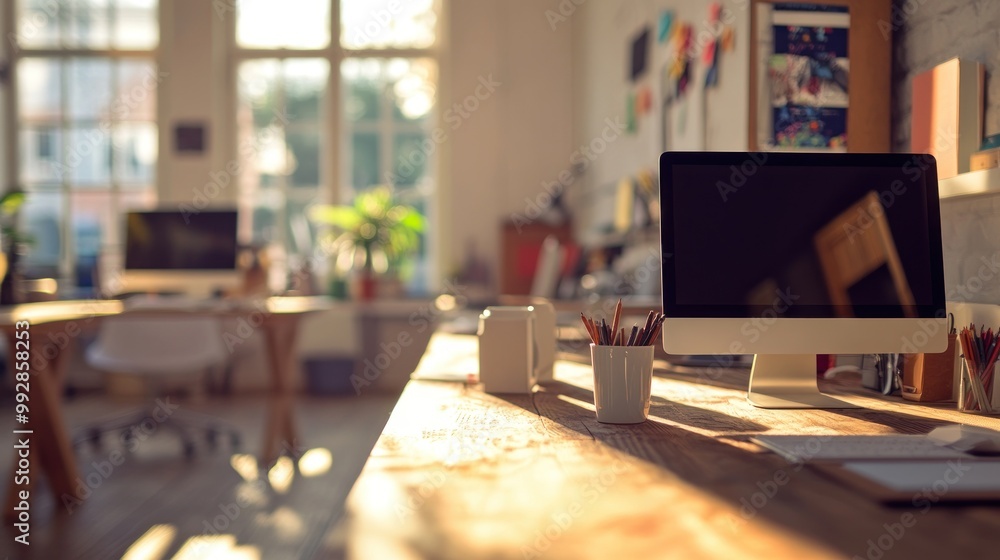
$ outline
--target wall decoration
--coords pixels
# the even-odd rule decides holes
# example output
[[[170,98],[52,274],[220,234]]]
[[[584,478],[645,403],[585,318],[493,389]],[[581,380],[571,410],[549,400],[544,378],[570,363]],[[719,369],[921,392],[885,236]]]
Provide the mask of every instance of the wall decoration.
[[[849,63],[848,40],[850,17],[846,6],[790,6],[777,4],[772,14],[773,52],[768,60],[767,71],[772,109],[770,123],[771,133],[770,144],[779,148],[802,148],[846,150],[847,130]]]
[[[889,17],[892,0],[818,0],[792,3],[775,0],[752,0],[750,54],[750,150],[879,152],[890,150],[891,80],[891,41],[885,38],[876,22]]]
[[[658,22],[657,42],[661,44],[665,42],[669,38],[674,19],[674,13],[668,10],[661,12]]]
[[[630,45],[630,80],[634,82],[645,73],[648,65],[649,54],[650,28],[647,24],[633,39]]]
[[[203,123],[177,123],[174,127],[174,148],[176,153],[200,154],[204,153],[206,146],[206,125]]]
[[[707,18],[699,19],[699,25],[674,19],[671,23],[672,32],[667,45],[668,55],[660,74],[661,147],[663,151],[687,149],[692,150],[704,150],[707,146],[707,91],[720,83],[720,53],[732,51],[735,47],[732,21],[736,19],[733,14],[727,13],[721,3],[716,1],[709,4]]]
[[[637,131],[636,114],[636,95],[633,93],[628,93],[626,100],[626,133],[633,134]]]

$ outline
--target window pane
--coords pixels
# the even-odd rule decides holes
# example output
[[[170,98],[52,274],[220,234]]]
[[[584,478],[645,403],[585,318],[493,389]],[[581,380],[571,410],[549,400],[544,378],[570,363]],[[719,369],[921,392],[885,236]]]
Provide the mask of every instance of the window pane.
[[[356,190],[361,190],[380,183],[379,170],[379,142],[376,134],[368,133],[353,133],[351,146],[352,154],[352,181],[351,186]]]
[[[105,185],[111,181],[111,150],[110,135],[102,129],[91,127],[74,127],[67,131],[67,147],[66,156],[63,162],[63,169],[68,169],[69,180],[77,186],[83,187]]]
[[[58,121],[62,115],[60,101],[61,97],[61,72],[62,62],[57,59],[25,58],[18,62],[17,70],[19,114],[21,121],[30,120],[45,120]]]
[[[154,182],[155,167],[157,156],[157,126],[151,123],[120,124],[115,130],[113,148],[115,161],[114,163],[116,180],[124,187],[133,187],[150,185]]]
[[[341,0],[341,45],[346,48],[383,48],[387,47],[408,48],[425,48],[433,45],[436,39],[437,5],[436,0]]]
[[[308,218],[308,207],[314,202],[315,196],[305,199],[294,197],[289,197],[286,202],[286,236],[290,253],[307,256],[315,249],[315,228]]]
[[[280,66],[279,61],[271,59],[243,62],[239,67],[239,86],[240,114],[238,118],[240,126],[257,127],[267,127],[279,116],[279,84]]]
[[[28,247],[25,262],[29,267],[52,267],[54,271],[58,266],[61,249],[60,229],[62,202],[62,194],[55,192],[30,192],[27,197],[25,203],[21,209],[21,219],[25,232],[31,237],[31,242]]]
[[[110,17],[109,0],[74,0],[68,3],[66,27],[66,44],[73,47],[94,48],[108,48],[110,44]]]
[[[396,135],[394,139],[394,159],[393,176],[394,186],[401,187],[412,186],[419,183],[427,172],[428,160],[431,156],[423,145],[426,135],[421,133],[402,133]]]
[[[115,47],[126,49],[135,49],[154,48],[158,43],[159,38],[158,34],[159,30],[157,12],[157,0],[117,0],[115,16]]]
[[[249,130],[241,128],[240,133],[241,140],[238,155],[240,163],[240,183],[242,191],[252,197],[257,196],[260,191],[279,187],[284,180],[284,176],[288,169],[289,160],[287,147],[283,136],[283,132],[280,128],[270,127],[262,129]]]
[[[59,30],[60,12],[64,9],[59,3],[48,0],[19,0],[16,18],[16,41],[20,47],[35,48],[56,47],[59,42]]]
[[[330,0],[240,0],[237,4],[237,41],[240,46],[252,48],[278,48],[309,49],[326,47],[330,42]]]
[[[341,65],[342,79],[344,94],[344,113],[347,120],[352,121],[369,121],[378,119],[380,112],[384,87],[382,66],[377,59],[345,59]]]
[[[106,120],[110,117],[111,93],[111,63],[110,59],[92,58],[77,58],[68,61],[67,89],[68,97],[68,112],[71,119]]]
[[[429,59],[354,59],[345,59],[341,68],[344,86],[345,114],[348,121],[361,122],[379,119],[381,105],[386,101],[390,104],[395,119],[402,122],[426,122],[435,104],[437,75],[436,63]]]
[[[394,116],[397,120],[412,122],[422,122],[426,120],[434,106],[436,97],[437,72],[435,63],[428,59],[394,59],[389,62],[387,69],[387,77],[391,85],[391,94]]]
[[[321,103],[326,87],[329,69],[328,61],[321,59],[287,59],[284,64],[285,104],[286,112],[291,122],[316,122],[320,119]]]
[[[269,243],[279,239],[278,229],[278,215],[285,202],[280,192],[275,189],[267,189],[259,191],[253,202],[252,238],[254,243]]]
[[[85,192],[75,192],[70,195],[72,236],[74,241],[79,266],[81,259],[92,266],[101,248],[102,240],[110,230],[116,226],[114,217],[115,201],[112,193],[106,190]]]
[[[159,85],[159,77],[155,63],[148,60],[125,59],[119,62],[116,67],[117,89],[111,108],[111,117],[116,120],[133,120],[156,121],[156,114],[157,92]]]
[[[61,172],[56,162],[61,161],[62,141],[62,135],[58,128],[50,126],[42,127],[22,126],[20,132],[20,180],[24,183],[59,182],[61,178]]]
[[[291,168],[291,177],[290,184],[294,187],[317,187],[320,183],[320,135],[318,130],[303,132],[299,131],[289,132],[287,136],[288,147],[292,155]]]

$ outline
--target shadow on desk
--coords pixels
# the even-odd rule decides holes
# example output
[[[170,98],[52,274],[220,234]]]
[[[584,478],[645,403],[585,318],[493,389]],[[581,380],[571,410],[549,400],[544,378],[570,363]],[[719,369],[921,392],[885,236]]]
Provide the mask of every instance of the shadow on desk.
[[[668,400],[653,394],[649,414],[650,418],[658,418],[671,423],[706,429],[722,433],[765,432],[768,428],[760,424],[715,411]],[[592,429],[587,429],[590,423],[580,419],[580,407],[558,398],[559,394],[586,403],[594,403],[594,396],[591,390],[560,381],[551,381],[540,385],[540,390],[534,394],[535,411],[557,422],[562,419],[569,421],[566,426],[572,428],[573,423],[582,423],[587,434],[593,434]],[[627,428],[637,435],[646,435],[646,431],[653,429],[654,433],[665,425],[657,422],[646,422],[641,424],[626,426],[616,426],[616,428]],[[591,412],[587,411],[594,425],[601,426]],[[572,410],[562,410],[568,406]]]
[[[620,451],[651,466],[650,485],[675,480],[727,504],[726,523],[735,536],[763,520],[839,554],[854,555],[865,552],[868,538],[878,537],[882,524],[898,521],[902,510],[883,506],[862,493],[843,488],[841,484],[812,469],[794,465],[745,441],[750,435],[769,431],[789,433],[924,433],[950,420],[919,415],[935,409],[897,410],[907,405],[881,401],[876,409],[823,411],[817,410],[780,411],[757,409],[730,397],[695,403],[677,402],[653,395],[648,422],[635,425],[611,425],[598,423],[591,408],[583,405],[593,403],[593,391],[564,381],[545,382],[533,395],[497,395],[500,399],[539,415],[552,438],[585,440]],[[934,536],[908,537],[905,547],[909,558],[919,558],[922,547],[927,547]],[[996,522],[992,512],[985,524],[966,519],[961,530],[966,537],[984,529],[982,525]],[[927,515],[928,527],[959,511],[943,506]],[[746,390],[731,383],[716,384],[710,380],[704,384]],[[965,548],[966,553],[976,552],[975,538]],[[685,375],[670,374],[671,379],[688,381]],[[775,491],[770,497],[763,493],[767,487]]]

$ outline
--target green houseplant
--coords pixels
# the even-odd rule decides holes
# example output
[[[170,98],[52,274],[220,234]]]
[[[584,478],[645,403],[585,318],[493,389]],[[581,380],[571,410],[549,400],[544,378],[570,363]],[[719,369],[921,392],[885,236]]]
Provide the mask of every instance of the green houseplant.
[[[30,237],[18,231],[17,226],[17,215],[26,198],[25,191],[15,188],[0,196],[0,305],[19,303],[18,284],[20,247],[24,244],[30,242]]]
[[[425,220],[416,208],[399,203],[390,187],[377,186],[357,194],[351,205],[323,205],[312,208],[310,218],[316,223],[329,229],[322,239],[324,252],[334,258],[334,273],[339,275],[353,270],[355,280],[359,283],[356,292],[362,300],[374,299],[378,276],[404,276],[413,256],[419,248],[420,234],[424,231]]]

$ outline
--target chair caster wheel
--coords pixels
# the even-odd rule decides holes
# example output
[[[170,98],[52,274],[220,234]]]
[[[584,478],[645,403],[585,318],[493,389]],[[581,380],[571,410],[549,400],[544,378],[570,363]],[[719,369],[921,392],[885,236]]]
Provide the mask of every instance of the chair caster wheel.
[[[96,429],[92,429],[88,433],[86,441],[90,444],[94,451],[99,451],[102,445],[101,436],[102,435],[100,431]]]
[[[132,428],[126,428],[122,433],[121,438],[122,442],[129,451],[135,451],[135,444],[136,440],[134,432]]]

